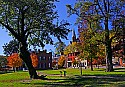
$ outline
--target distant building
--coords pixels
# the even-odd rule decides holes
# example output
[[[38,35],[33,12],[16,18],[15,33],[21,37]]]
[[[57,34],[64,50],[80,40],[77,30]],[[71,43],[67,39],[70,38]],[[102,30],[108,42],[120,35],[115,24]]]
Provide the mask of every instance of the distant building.
[[[80,60],[78,57],[78,56],[80,53],[80,51],[79,53],[77,49],[73,51],[73,52],[66,55],[66,59],[64,67],[68,68],[69,67],[79,67],[80,65],[81,63],[82,65],[83,66],[87,66],[88,62],[87,64],[87,60]],[[72,41],[70,41],[70,45],[71,44],[74,42],[79,43],[80,42],[78,38],[76,36],[75,31],[76,30],[72,29]]]
[[[74,64],[75,61],[78,62],[76,59],[78,54],[80,53],[78,52],[72,52],[74,53],[70,53],[67,55],[66,66],[67,67],[74,67],[74,65],[77,67],[79,67],[78,63]]]
[[[38,58],[39,63],[38,61],[38,67],[35,69],[52,69],[52,52],[47,53],[47,51],[46,50],[42,51],[38,50],[37,54]]]
[[[125,68],[125,35],[123,35],[119,36],[119,38],[116,42],[112,43],[115,45],[112,46],[113,58],[112,56],[113,62],[113,64],[118,64],[116,65],[124,66]]]
[[[60,56],[54,56],[52,60],[52,68],[54,69],[58,69],[58,61]]]

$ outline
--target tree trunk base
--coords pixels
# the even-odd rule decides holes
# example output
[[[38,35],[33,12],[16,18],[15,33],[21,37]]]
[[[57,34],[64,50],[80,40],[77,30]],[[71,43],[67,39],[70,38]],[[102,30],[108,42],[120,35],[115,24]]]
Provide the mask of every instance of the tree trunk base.
[[[106,72],[113,72],[114,71],[113,66],[108,66],[108,69],[107,67]]]
[[[32,78],[34,79],[39,79],[46,80],[47,79],[46,76],[48,75],[44,75],[38,76],[37,74],[37,77]]]

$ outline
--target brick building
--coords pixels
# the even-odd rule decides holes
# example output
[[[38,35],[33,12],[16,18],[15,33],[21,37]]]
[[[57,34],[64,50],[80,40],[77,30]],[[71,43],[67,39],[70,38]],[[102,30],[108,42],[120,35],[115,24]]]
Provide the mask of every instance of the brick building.
[[[47,53],[47,51],[46,50],[42,51],[38,50],[37,54],[38,58],[38,65],[36,69],[52,69],[52,52]]]
[[[76,49],[74,50],[72,50],[74,51],[66,55],[66,58],[65,65],[64,65],[66,68],[71,67],[79,67],[81,63],[83,67],[84,66],[87,66],[88,62],[87,64],[87,60],[82,60],[78,58],[78,55],[81,53]],[[80,42],[78,38],[76,38],[76,35],[74,29],[72,31],[72,41],[70,41],[70,45],[71,44],[75,43],[80,44],[79,42]]]
[[[116,45],[112,46],[113,57],[113,61],[115,59],[116,60],[115,63],[116,61],[118,65],[123,66],[125,67],[125,35],[120,35],[122,36],[119,36],[118,40],[116,42],[112,43]]]
[[[78,52],[72,52],[74,53],[70,53],[67,55],[66,66],[67,67],[73,67],[74,66],[74,61],[76,61],[77,55],[80,53]],[[77,67],[80,65],[76,64],[75,65]]]

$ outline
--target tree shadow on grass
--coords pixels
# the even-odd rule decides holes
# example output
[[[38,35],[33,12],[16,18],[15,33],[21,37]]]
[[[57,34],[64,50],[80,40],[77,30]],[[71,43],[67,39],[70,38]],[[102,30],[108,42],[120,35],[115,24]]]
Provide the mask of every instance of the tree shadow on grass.
[[[119,77],[115,78],[117,77],[109,76],[97,76],[99,75],[95,76],[90,76],[90,75],[88,76],[79,76],[67,77],[64,79],[55,79],[57,78],[53,79],[49,78],[49,79],[42,81],[42,80],[38,82],[36,81],[34,81],[30,83],[22,83],[25,84],[33,84],[31,85],[35,86],[39,87],[37,86],[55,87],[53,86],[60,87],[81,87],[85,86],[92,87],[97,87],[99,86],[104,87],[102,86],[107,87],[107,86],[110,87],[110,85],[113,85],[119,82],[125,82],[125,78],[123,79],[122,79]],[[118,86],[112,86],[115,87],[121,87],[117,85]]]
[[[114,72],[125,72],[125,67],[122,67],[118,68],[113,68],[114,70]],[[106,71],[106,68],[101,68],[97,69],[97,68],[93,71]]]
[[[121,68],[114,68],[114,72],[125,72],[125,68],[123,67]]]

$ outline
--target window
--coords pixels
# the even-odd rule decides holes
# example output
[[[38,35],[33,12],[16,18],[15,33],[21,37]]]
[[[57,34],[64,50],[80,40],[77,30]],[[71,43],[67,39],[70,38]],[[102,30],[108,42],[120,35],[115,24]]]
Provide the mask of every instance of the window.
[[[49,69],[51,65],[49,62]]]
[[[46,68],[46,63],[43,63],[43,68]]]
[[[47,59],[45,58],[47,57],[41,57],[43,56],[39,57],[40,61],[43,60]]]
[[[51,58],[50,56],[48,60],[51,60]]]
[[[41,61],[41,57],[39,57],[40,62]]]
[[[43,57],[43,60],[46,60],[46,57]]]

